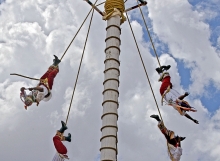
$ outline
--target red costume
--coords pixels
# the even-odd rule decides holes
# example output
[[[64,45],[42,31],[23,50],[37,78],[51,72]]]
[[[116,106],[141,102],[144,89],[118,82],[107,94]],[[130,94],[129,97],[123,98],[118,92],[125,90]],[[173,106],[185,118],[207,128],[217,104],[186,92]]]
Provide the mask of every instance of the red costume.
[[[52,66],[50,66],[46,73],[40,78],[40,85],[44,85],[45,86],[51,90],[52,90],[53,83],[54,79],[59,71],[58,67]]]
[[[160,94],[163,95],[163,94],[166,90],[168,87],[168,86],[172,86],[172,83],[170,81],[171,77],[169,76],[167,76],[163,78],[162,83],[160,89]]]
[[[67,155],[66,156],[67,152],[67,149],[63,143],[62,142],[62,141],[66,141],[71,142],[71,135],[72,134],[68,133],[68,136],[63,136],[64,131],[67,129],[66,123],[62,121],[61,122],[62,126],[60,130],[58,130],[56,134],[53,138],[54,145],[57,152],[54,157],[53,160],[54,161],[64,161],[65,159],[69,159]]]
[[[67,149],[62,142],[60,137],[56,135],[56,136],[53,137],[53,139],[54,145],[58,153],[63,154],[63,155],[67,154]]]

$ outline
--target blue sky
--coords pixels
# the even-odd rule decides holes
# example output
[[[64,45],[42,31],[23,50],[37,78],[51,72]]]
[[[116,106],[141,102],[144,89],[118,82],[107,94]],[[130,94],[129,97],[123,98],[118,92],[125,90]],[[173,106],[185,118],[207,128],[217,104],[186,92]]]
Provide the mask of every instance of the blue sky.
[[[8,149],[1,155],[1,159],[11,161],[16,160],[20,161],[27,160],[35,161],[44,160],[51,160],[55,152],[52,139],[56,131],[60,126],[60,121],[65,119],[71,96],[80,58],[86,35],[88,24],[88,20],[60,64],[60,71],[55,80],[53,90],[53,99],[48,102],[41,102],[39,106],[32,105],[28,110],[24,110],[23,104],[19,98],[19,87],[35,87],[38,82],[8,75],[13,72],[39,78],[52,62],[53,54],[60,57],[81,24],[90,8],[86,2],[81,0],[70,1],[66,0],[49,0],[45,1],[39,0],[9,0],[0,4],[0,75],[0,131],[2,135],[0,149]],[[220,115],[219,105],[220,81],[220,66],[219,50],[220,45],[219,18],[220,14],[218,0],[203,1],[171,0],[149,0],[148,4],[143,9],[161,61],[165,64],[171,64],[172,80],[178,88],[191,93],[187,100],[190,104],[198,109],[197,113],[189,112],[191,116],[200,121],[199,126],[181,115],[171,107],[159,105],[166,126],[178,134],[187,138],[182,145],[183,149],[182,160],[199,161],[219,161],[220,155],[220,131],[218,127]],[[158,113],[138,55],[127,21],[122,26],[121,38],[120,71],[121,69],[119,91],[120,91],[118,112],[119,116],[118,123],[118,140],[119,160],[131,161],[156,160],[168,160],[166,142],[164,136],[158,131],[157,122],[148,116]],[[104,70],[106,27],[106,23],[99,14],[95,13],[78,82],[68,123],[68,130],[73,136],[72,143],[65,143],[71,160],[83,161],[88,160],[100,160],[100,144],[102,122],[101,118],[102,112]],[[132,20],[132,25],[148,71],[157,100],[162,99],[159,90],[158,75],[155,70],[158,65],[138,10],[128,13]],[[130,7],[136,3],[132,0],[128,0],[125,6]],[[98,7],[103,11],[103,6]]]
[[[210,19],[206,19],[205,22],[209,24],[211,32],[211,35],[210,40],[213,46],[213,47],[218,48],[220,47],[217,44],[217,39],[220,35],[220,7],[219,9],[220,4],[218,2],[214,3],[212,2],[214,1],[200,0],[189,0],[189,2],[193,7],[195,9],[199,7],[201,11],[202,10],[205,9],[209,9],[217,13],[218,13],[215,17]],[[209,111],[213,113],[214,112],[220,107],[220,100],[219,102],[220,91],[216,89],[213,83],[214,82],[210,82],[208,86],[205,88],[208,93],[207,96],[200,97],[202,102]],[[181,83],[186,90],[190,84],[190,80],[189,78],[190,74],[190,70],[184,67],[184,63],[180,61],[178,61],[178,69],[180,73],[182,73],[181,79]]]
[[[220,35],[220,16],[219,11],[220,13],[220,7],[219,9],[220,4],[218,4],[218,1],[209,1],[209,2],[205,0],[189,0],[190,4],[195,8],[193,9],[198,9],[199,7],[199,10],[208,9],[213,11],[217,13],[215,17],[210,19],[206,19],[205,22],[207,22],[210,26],[211,31],[212,31],[210,39],[213,45],[213,46],[217,47],[217,39]]]
[[[209,10],[211,10],[216,13],[215,17],[209,18],[205,18],[204,21],[205,22],[209,25],[211,32],[210,41],[213,47],[217,48],[215,49],[220,49],[218,45],[217,39],[219,38],[220,34],[220,4],[217,4],[219,3],[214,1],[200,0],[189,0],[189,2],[192,6],[193,10],[197,10],[200,11],[204,9]],[[200,98],[204,106],[207,107],[208,111],[212,113],[213,114],[220,106],[220,102],[218,101],[220,93],[219,89],[216,89],[213,83],[214,82],[210,82],[208,86],[204,87],[207,93],[206,95],[202,96],[197,95],[195,98]],[[175,59],[177,62],[177,67],[180,74],[181,80],[181,84],[186,91],[188,91],[191,84],[191,77],[190,70],[192,69],[187,68],[184,61],[179,59]],[[147,18],[145,15],[145,18],[147,21],[148,28],[150,29],[151,35],[155,44],[158,45],[157,49],[157,53],[159,56],[164,53],[169,53],[169,48],[168,50],[167,44],[159,40],[159,37],[152,32],[152,23],[148,16]],[[150,41],[146,30],[145,29],[144,24],[141,17],[137,18],[136,16],[131,16],[132,20],[137,20],[141,25],[142,23],[144,35],[144,39],[150,43]],[[151,47],[150,53],[154,56],[154,52]],[[145,13],[148,13],[148,10],[146,9]],[[206,13],[207,15],[210,13]]]

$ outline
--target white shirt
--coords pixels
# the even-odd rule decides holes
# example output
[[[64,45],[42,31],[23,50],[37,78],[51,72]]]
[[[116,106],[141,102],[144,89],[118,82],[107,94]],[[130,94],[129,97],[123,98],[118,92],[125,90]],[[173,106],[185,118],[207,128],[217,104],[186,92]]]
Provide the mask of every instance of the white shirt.
[[[171,154],[173,158],[173,161],[180,161],[180,158],[182,154],[182,148],[180,147],[175,147],[172,145],[168,143],[168,144],[170,151]],[[172,160],[171,156],[170,159]]]
[[[43,88],[43,92],[37,91],[39,90],[32,90],[32,92],[28,95],[32,95],[34,98],[34,100],[37,100],[39,102],[42,100],[46,101],[45,102],[51,99],[52,95],[52,93],[50,93],[50,96],[46,98],[45,97],[48,93],[49,92],[47,88],[43,85],[38,86],[42,88]]]
[[[39,102],[44,99],[44,98],[48,93],[49,92],[47,88],[43,85],[38,86],[42,88],[43,88],[43,92],[38,91],[36,98],[37,101]]]

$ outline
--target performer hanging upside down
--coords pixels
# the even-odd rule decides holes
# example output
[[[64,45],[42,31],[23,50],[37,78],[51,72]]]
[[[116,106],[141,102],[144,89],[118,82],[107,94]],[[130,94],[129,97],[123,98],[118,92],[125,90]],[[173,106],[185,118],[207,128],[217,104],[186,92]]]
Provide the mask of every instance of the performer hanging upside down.
[[[158,126],[161,131],[164,135],[167,141],[168,145],[168,153],[170,157],[171,160],[174,161],[179,161],[182,154],[181,141],[182,141],[186,138],[184,137],[180,137],[177,135],[176,137],[175,134],[173,131],[169,130],[165,127],[163,123],[160,119],[158,115],[152,115],[149,117],[151,117],[157,120],[158,122]]]
[[[166,71],[172,66],[168,65],[167,66],[163,66],[156,68],[156,70],[160,76],[159,81],[163,81],[162,82],[160,89],[160,93],[162,97],[162,99],[161,101],[163,105],[163,100],[164,98],[167,103],[167,104],[171,106],[175,109],[181,114],[179,115],[183,115],[197,124],[199,124],[199,122],[191,117],[191,116],[186,113],[186,111],[189,111],[196,112],[197,110],[190,106],[188,102],[184,100],[185,97],[189,95],[189,94],[187,91],[184,95],[180,95],[177,91],[173,89],[173,86],[170,80],[171,78],[168,72]]]
[[[40,80],[39,84],[35,87],[31,88],[27,88],[23,87],[20,89],[21,91],[20,97],[22,101],[23,101],[25,105],[25,109],[27,110],[27,106],[31,106],[33,102],[37,104],[38,107],[40,101],[42,100],[47,101],[51,99],[52,95],[51,91],[52,89],[54,79],[59,71],[59,69],[58,65],[61,61],[59,60],[57,56],[54,55],[55,59],[53,61],[53,65],[50,66],[47,71],[40,79]],[[25,90],[29,90],[32,91],[28,94],[26,94]]]
[[[64,131],[67,129],[68,129],[66,125],[63,121],[61,121],[62,127],[61,126],[60,130],[58,130],[56,134],[53,138],[53,142],[56,150],[57,150],[57,152],[54,157],[52,161],[64,161],[65,159],[69,159],[67,155],[67,149],[62,142],[62,141],[66,141],[71,142],[71,135],[69,132],[67,137],[65,136],[63,136]]]

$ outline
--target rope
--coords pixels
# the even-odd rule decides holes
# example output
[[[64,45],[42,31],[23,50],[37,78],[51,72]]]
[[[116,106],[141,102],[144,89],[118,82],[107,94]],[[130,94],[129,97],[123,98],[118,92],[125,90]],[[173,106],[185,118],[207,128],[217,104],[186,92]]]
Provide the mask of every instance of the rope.
[[[68,113],[66,119],[66,125],[69,117],[69,115],[73,99],[74,93],[75,93],[76,85],[78,80],[79,74],[81,67],[82,62],[85,50],[85,49],[87,42],[90,29],[93,17],[94,11],[94,10],[93,8],[92,13],[88,29],[86,39],[84,45],[83,51],[80,62],[77,74],[76,80],[74,86],[73,93],[72,94],[70,103]],[[96,3],[98,0],[95,2]]]
[[[97,6],[101,5],[105,3],[105,1],[96,5]]]
[[[130,23],[130,20],[127,13],[126,12],[126,16],[129,23],[130,28],[132,32],[133,37],[138,51],[140,59],[141,59],[142,64],[144,68],[145,73],[147,77],[148,82],[153,96],[155,103],[157,107],[158,112],[163,123],[163,119],[161,114],[160,111],[156,98],[151,84],[147,71],[143,60],[142,56],[140,52],[140,50],[137,43],[134,33],[132,27]],[[170,153],[170,149],[167,142],[167,146],[170,154],[172,153]]]
[[[75,35],[66,49],[62,56],[60,60],[62,60],[62,59],[68,50],[74,40],[78,34],[85,22],[90,14],[92,10],[92,7],[89,12],[83,22],[78,30]],[[18,74],[14,73],[9,74],[12,75],[14,75],[29,79],[34,80],[41,80],[39,79],[30,77]],[[96,0],[95,4],[97,1],[99,0]]]
[[[152,40],[151,33],[150,35],[149,29],[147,25],[146,21],[143,14],[141,7],[139,6],[140,11],[142,16],[143,22],[144,20],[145,27],[147,31],[149,37],[154,51],[154,53],[157,59],[159,66],[161,67],[160,61],[159,60],[158,55],[155,48],[154,44]],[[167,141],[167,145],[169,153],[170,156],[172,161],[174,160],[172,155],[171,154],[169,145],[168,147],[168,142]],[[138,1],[139,0],[137,0],[137,4],[139,4]],[[162,120],[162,117],[160,113],[161,118]],[[159,108],[158,109],[159,111]]]
[[[102,18],[105,20],[107,20],[112,16],[115,11],[115,9],[118,9],[120,11],[121,15],[121,25],[126,19],[123,13],[125,9],[124,2],[123,0],[106,0],[105,7],[104,5],[105,11],[105,16]]]
[[[97,6],[101,5],[105,3],[105,1],[96,5]],[[126,3],[128,1],[126,0],[123,2]]]
[[[130,23],[130,20],[127,13],[126,12],[126,16],[128,20],[130,28],[132,32],[133,37],[138,51],[142,64],[144,68],[145,73],[147,77],[147,79],[151,89],[155,102],[160,116],[162,120],[163,121],[159,108],[158,103],[157,103],[155,95],[150,81],[146,68],[141,54],[140,51],[140,50],[137,43],[134,33],[132,27]]]
[[[155,55],[157,59],[159,66],[161,67],[160,61],[159,60],[158,55],[155,48],[154,44],[152,40],[151,34],[150,33],[145,19],[141,8],[138,2],[138,0],[137,1],[137,3],[141,13],[145,26],[146,29],[151,42],[154,52]]]
[[[68,46],[60,59],[61,61],[62,59],[68,50],[74,40],[78,34],[84,24],[91,12],[93,8],[91,8],[89,12],[83,22],[75,35]],[[99,0],[96,0],[95,4],[97,1]]]

